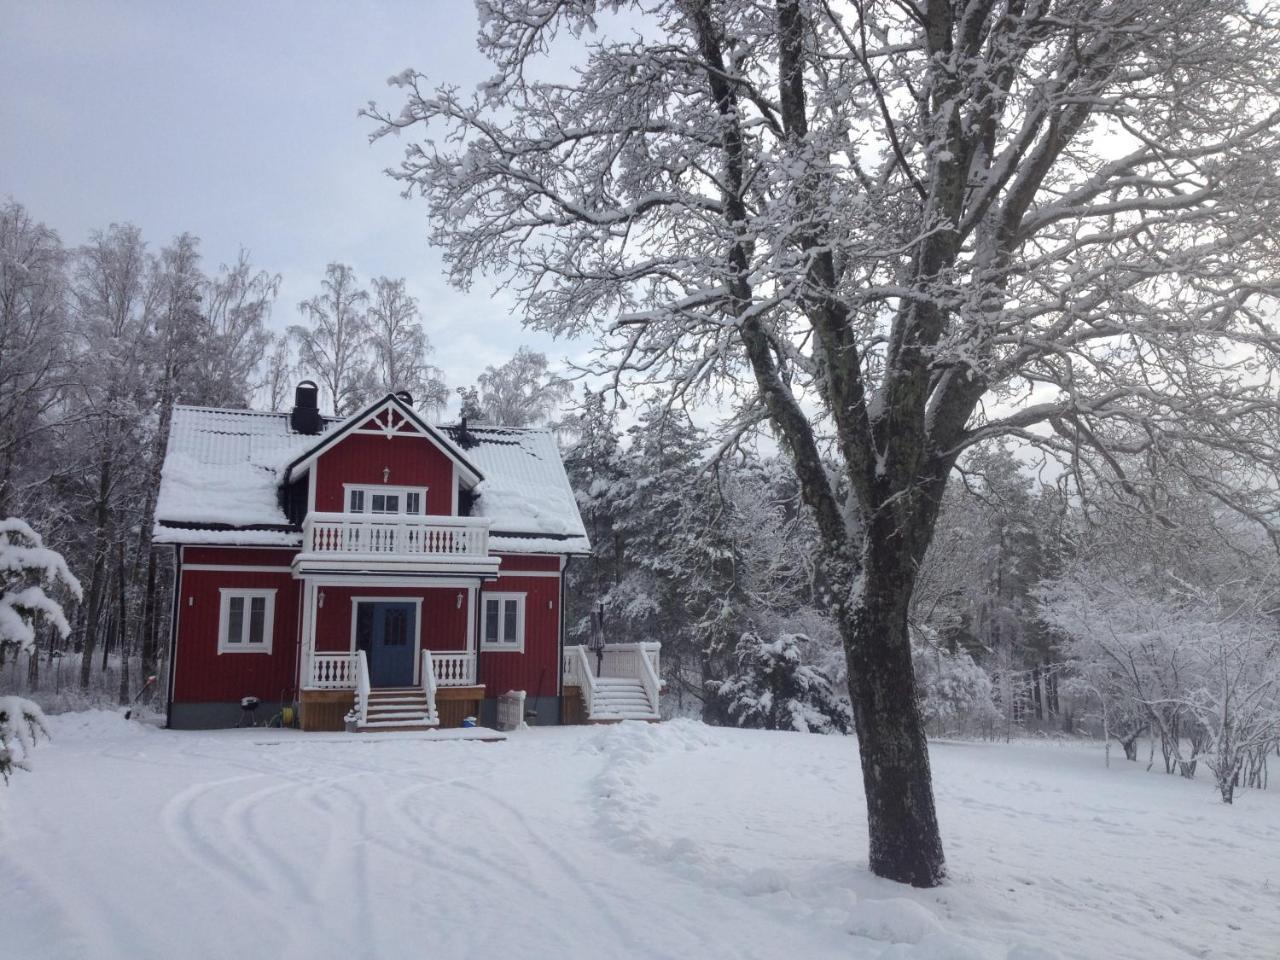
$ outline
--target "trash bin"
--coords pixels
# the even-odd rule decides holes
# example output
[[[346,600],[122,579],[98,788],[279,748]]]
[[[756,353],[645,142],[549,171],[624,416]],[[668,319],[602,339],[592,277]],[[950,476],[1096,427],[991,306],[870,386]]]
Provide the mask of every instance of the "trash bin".
[[[526,692],[521,690],[511,690],[499,697],[497,707],[497,726],[499,730],[506,731],[518,730],[524,726]]]

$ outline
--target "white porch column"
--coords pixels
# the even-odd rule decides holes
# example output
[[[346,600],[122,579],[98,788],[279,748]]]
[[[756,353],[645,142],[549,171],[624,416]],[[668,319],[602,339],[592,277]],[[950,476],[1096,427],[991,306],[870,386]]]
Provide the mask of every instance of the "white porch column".
[[[305,689],[311,684],[313,676],[313,662],[316,616],[316,589],[313,579],[303,578],[303,601],[302,622],[303,652],[299,669],[301,674],[301,687]]]
[[[477,651],[475,625],[476,617],[476,598],[477,590],[475,586],[467,586],[467,626],[466,650],[474,655]]]

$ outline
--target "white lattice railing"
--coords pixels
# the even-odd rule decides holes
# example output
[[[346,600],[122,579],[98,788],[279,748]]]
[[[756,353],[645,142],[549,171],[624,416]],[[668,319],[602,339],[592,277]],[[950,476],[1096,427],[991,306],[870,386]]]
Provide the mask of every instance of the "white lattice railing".
[[[365,651],[360,650],[355,653],[356,661],[356,705],[359,716],[359,724],[362,726],[366,724],[371,696],[371,685],[369,676]]]
[[[303,551],[311,553],[336,554],[485,557],[488,553],[488,518],[431,516],[384,516],[336,513],[311,513],[303,522]]]
[[[429,653],[437,684],[441,686],[467,686],[475,684],[476,674],[476,656],[472,653],[455,653],[435,651],[423,651]]]
[[[349,690],[356,686],[357,663],[354,655],[346,652],[340,653],[313,653],[311,659],[311,666],[307,688],[312,689],[338,689]]]

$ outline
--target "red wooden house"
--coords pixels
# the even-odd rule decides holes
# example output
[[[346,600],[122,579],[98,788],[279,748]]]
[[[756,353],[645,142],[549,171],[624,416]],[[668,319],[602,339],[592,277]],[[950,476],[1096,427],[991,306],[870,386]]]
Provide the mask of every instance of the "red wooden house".
[[[176,557],[168,725],[185,729],[237,725],[243,697],[257,697],[264,712],[297,702],[304,729],[341,729],[350,712],[362,728],[454,726],[471,714],[491,724],[499,696],[523,690],[528,711],[540,723],[658,717],[658,644],[608,645],[602,657],[564,642],[564,573],[568,564],[591,550],[556,443],[547,430],[431,425],[415,412],[407,395],[388,395],[345,420],[320,416],[314,383],[300,384],[292,412],[275,413],[178,406],[174,412],[157,506],[156,543],[173,545]]]

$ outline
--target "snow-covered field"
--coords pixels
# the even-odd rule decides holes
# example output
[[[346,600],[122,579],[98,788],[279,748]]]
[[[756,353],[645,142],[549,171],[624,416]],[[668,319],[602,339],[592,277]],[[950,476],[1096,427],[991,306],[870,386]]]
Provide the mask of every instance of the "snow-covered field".
[[[1217,803],[1211,785],[1158,775],[1122,761],[1104,769],[1100,747],[1087,745],[938,743],[931,750],[952,880],[938,891],[914,891],[873,879],[865,870],[865,833],[854,743],[844,738],[710,729],[691,723],[527,731],[504,743],[426,742],[406,736],[369,742],[276,731],[168,732],[130,724],[103,712],[53,717],[55,740],[37,749],[34,768],[0,791],[0,956],[18,958],[471,958],[881,958],[927,960],[1090,958],[1280,958],[1280,793],[1242,792],[1234,808]]]

